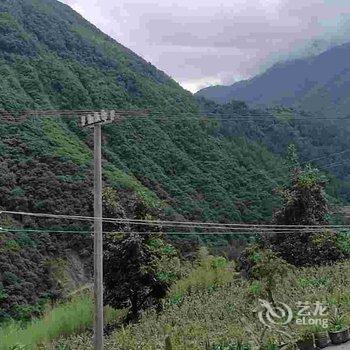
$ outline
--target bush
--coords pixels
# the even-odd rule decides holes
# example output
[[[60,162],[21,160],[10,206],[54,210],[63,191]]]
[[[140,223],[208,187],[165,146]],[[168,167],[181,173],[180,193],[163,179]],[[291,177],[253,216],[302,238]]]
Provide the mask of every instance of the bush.
[[[205,248],[201,248],[199,252],[199,256],[195,264],[196,267],[186,276],[175,283],[171,288],[168,296],[171,303],[176,304],[182,301],[186,294],[195,293],[199,291],[208,290],[206,291],[214,290],[219,287],[232,282],[235,276],[234,263],[228,261],[224,258],[211,256]]]
[[[91,297],[87,295],[83,295],[74,298],[70,301],[64,304],[59,305],[51,309],[47,310],[43,318],[33,320],[30,324],[23,328],[17,323],[13,322],[0,329],[0,350],[7,350],[15,348],[27,347],[28,349],[32,349],[41,344],[46,344],[62,336],[67,336],[79,333],[92,327],[93,321],[93,302]],[[106,322],[112,322],[125,314],[121,311],[116,311],[109,308],[106,311]]]
[[[305,169],[297,168],[292,171],[291,185],[279,191],[283,199],[284,203],[283,207],[274,214],[274,223],[278,225],[325,225],[329,212],[329,208],[325,194],[324,189],[326,183],[324,178],[319,174],[318,170],[307,166]],[[279,253],[288,262],[298,266],[330,263],[346,257],[344,253],[347,245],[345,238],[338,240],[336,231],[326,230],[318,232],[304,230],[300,231],[296,230],[292,233],[279,233],[273,234],[265,239],[265,246],[270,248]]]
[[[6,270],[3,274],[3,280],[5,285],[15,285],[20,283],[21,281],[21,279],[15,274],[11,272],[7,271]]]
[[[338,232],[336,240],[337,244],[343,254],[350,256],[350,231],[348,230],[343,230],[339,232]]]
[[[246,276],[254,281],[251,290],[255,295],[265,291],[270,302],[275,302],[273,295],[279,282],[293,267],[279,257],[276,253],[269,249],[263,249],[257,243],[248,247],[242,254],[240,261],[240,267],[244,272]]]
[[[137,318],[141,310],[153,305],[160,305],[160,299],[164,297],[170,285],[176,278],[176,270],[173,268],[179,265],[176,256],[176,251],[169,245],[164,243],[160,236],[150,235],[146,233],[142,234],[128,233],[123,234],[111,234],[105,240],[104,269],[105,291],[106,303],[116,308],[130,307],[130,317]],[[168,266],[168,271],[163,268]]]
[[[8,295],[4,289],[3,285],[0,281],[0,303],[3,299],[4,301],[8,296]]]
[[[16,240],[6,240],[3,250],[7,251],[8,252],[18,252],[22,249],[21,248],[19,244]]]

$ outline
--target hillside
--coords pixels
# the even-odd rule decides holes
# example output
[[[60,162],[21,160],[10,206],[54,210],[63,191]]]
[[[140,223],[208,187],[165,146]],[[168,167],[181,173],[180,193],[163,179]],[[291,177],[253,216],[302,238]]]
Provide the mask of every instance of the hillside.
[[[101,32],[68,7],[54,0],[12,0],[0,2],[0,108],[14,113],[23,109],[118,108],[149,108],[155,114],[146,119],[131,118],[104,128],[103,146],[104,170],[104,216],[139,217],[147,214],[155,217],[232,222],[268,220],[279,202],[276,196],[271,196],[273,188],[284,182],[286,172],[282,161],[264,147],[238,137],[228,138],[218,135],[216,123],[193,120],[199,110],[198,102],[175,82],[151,65]],[[0,209],[22,211],[85,215],[92,215],[92,171],[91,131],[78,128],[77,121],[66,119],[34,118],[21,123],[0,122]],[[5,228],[0,237],[0,321],[10,316],[22,319],[40,311],[45,299],[58,298],[67,278],[66,273],[78,283],[84,282],[89,276],[89,269],[83,272],[79,264],[89,265],[91,244],[90,237],[82,234],[48,234],[53,229],[90,230],[90,226],[64,221],[1,216],[1,226]],[[42,230],[42,234],[29,231],[33,229]]]
[[[207,126],[186,118],[174,119],[180,112],[195,113],[199,107],[191,95],[163,73],[100,32],[68,7],[56,1],[23,0],[17,1],[1,2],[1,61],[0,108],[13,111],[31,108],[71,108],[146,107],[171,119],[129,120],[105,129],[104,155],[108,162],[106,174],[110,181],[137,189],[144,185],[157,193],[159,202],[163,200],[182,214],[192,217],[212,219],[242,219],[233,202],[250,199],[239,196],[235,200],[236,186],[224,183],[224,179],[241,178],[249,163],[256,164],[256,158],[266,157],[266,163],[279,161],[260,147],[248,144],[238,139],[231,141],[215,137]],[[33,170],[35,163],[43,172],[46,164],[50,164],[50,171],[58,164],[72,167],[61,171],[68,176],[76,173],[75,179],[63,180],[62,190],[76,181],[81,181],[90,167],[91,156],[89,132],[78,129],[75,122],[36,119],[15,125],[1,124],[3,137],[1,143],[2,156],[8,161],[9,173],[19,174],[16,168],[24,162],[32,162],[29,170]],[[55,210],[52,206],[37,202],[43,184],[31,182],[28,189],[15,192],[30,202],[25,204],[26,209]],[[208,207],[215,202],[228,201],[226,205],[216,211]],[[9,201],[2,203],[17,209],[25,205]],[[244,168],[239,168],[241,154],[246,163]],[[215,168],[205,164],[205,160],[216,163]],[[270,178],[270,167],[266,166],[266,178]],[[33,199],[24,193],[33,191]],[[21,180],[14,180],[13,184],[21,185]],[[7,188],[11,192],[11,182],[7,181]],[[268,192],[272,183],[262,190]],[[64,176],[55,170],[55,176]],[[255,167],[258,173],[265,171]],[[246,182],[247,188],[252,185]]]
[[[253,109],[243,102],[234,100],[225,104],[219,104],[201,97],[196,97],[202,114],[220,119],[218,133],[227,137],[241,137],[266,147],[269,151],[282,157],[286,155],[288,145],[295,144],[302,165],[310,162],[317,165],[320,170],[327,172],[329,176],[338,179],[338,187],[344,199],[350,200],[349,172],[350,154],[350,143],[347,135],[350,130],[350,119],[342,119],[330,120],[320,117],[314,113],[303,112],[292,108],[282,107],[259,109]]]
[[[190,93],[186,92],[176,83],[162,72],[104,34],[67,6],[55,0],[44,1],[40,0],[0,1],[0,24],[1,90],[0,107],[8,109],[39,108],[99,108],[112,106],[141,106],[154,107],[161,106],[169,112],[180,111],[194,111],[195,109]]]
[[[265,72],[251,79],[239,82],[229,86],[216,86],[205,88],[196,94],[221,103],[229,102],[232,99],[241,100],[253,105],[282,105],[319,113],[335,115],[348,115],[350,104],[350,96],[349,92],[350,82],[350,64],[347,58],[350,53],[350,42],[333,48],[317,56],[309,58],[294,60],[276,64]]]

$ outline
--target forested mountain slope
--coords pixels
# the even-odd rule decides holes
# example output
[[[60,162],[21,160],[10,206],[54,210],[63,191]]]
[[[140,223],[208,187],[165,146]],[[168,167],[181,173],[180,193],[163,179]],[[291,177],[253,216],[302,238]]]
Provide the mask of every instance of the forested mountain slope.
[[[109,162],[105,167],[108,180],[116,186],[124,186],[141,191],[143,184],[155,192],[149,196],[189,218],[199,218],[215,220],[239,220],[263,216],[271,210],[268,197],[274,182],[258,183],[247,180],[255,177],[268,179],[281,177],[280,167],[268,165],[280,161],[263,149],[238,139],[232,140],[221,139],[212,134],[206,126],[183,118],[176,121],[173,117],[181,112],[191,114],[198,110],[197,104],[191,95],[163,73],[99,31],[68,7],[56,1],[21,0],[17,1],[1,1],[0,30],[1,63],[0,108],[13,111],[31,108],[118,108],[146,107],[165,116],[171,117],[169,121],[156,119],[125,121],[118,125],[107,127],[105,132],[104,155]],[[3,203],[15,210],[26,204],[25,210],[40,209],[44,211],[52,211],[59,201],[63,205],[66,200],[51,200],[50,205],[41,198],[43,183],[30,181],[25,191],[18,175],[17,167],[26,162],[29,172],[34,168],[33,162],[69,164],[78,168],[68,181],[63,172],[57,180],[65,189],[66,183],[83,182],[91,161],[90,138],[88,132],[79,130],[73,122],[57,121],[47,119],[29,121],[25,123],[11,126],[2,123],[1,155],[8,163],[6,177],[13,173],[16,198],[22,198],[24,202],[2,199]],[[253,203],[253,214],[240,213],[241,202]],[[8,193],[12,193],[11,182],[5,181],[1,184]],[[51,195],[51,188],[46,188],[47,196]],[[33,192],[33,198],[27,195],[28,190]],[[79,211],[85,211],[87,207],[83,206]],[[266,160],[257,164],[259,158]],[[43,169],[42,164],[37,164],[38,168]]]
[[[350,196],[349,176],[350,166],[350,141],[348,135],[350,128],[350,118],[327,118],[314,113],[302,112],[292,108],[280,107],[261,109],[252,109],[245,103],[241,101],[232,101],[226,104],[219,104],[201,97],[196,97],[202,114],[220,119],[218,133],[228,137],[239,136],[251,141],[265,146],[272,152],[284,157],[289,144],[295,144],[302,164],[311,163],[315,164],[322,170],[342,181],[339,185],[343,198],[349,200]]]
[[[163,73],[101,32],[68,7],[54,0],[0,0],[0,108],[13,113],[28,109],[90,109],[113,108],[149,108],[151,112],[148,118],[128,118],[103,129],[104,217],[140,217],[148,215],[158,218],[231,222],[258,222],[270,220],[272,212],[280,203],[273,189],[286,181],[287,170],[280,156],[285,153],[287,144],[296,140],[304,159],[317,155],[324,150],[330,152],[346,145],[332,142],[340,136],[335,129],[329,129],[329,142],[323,139],[324,128],[313,134],[311,126],[305,132],[290,120],[290,113],[271,111],[251,110],[243,103],[233,103],[222,107],[204,100],[198,100]],[[92,130],[81,129],[75,119],[31,118],[10,123],[0,118],[0,210],[9,210],[63,214],[92,215]],[[24,318],[38,311],[40,298],[57,297],[64,286],[62,275],[70,261],[77,261],[91,267],[91,241],[89,235],[75,234],[49,234],[51,230],[91,230],[90,226],[62,220],[37,220],[22,216],[2,216],[0,242],[0,321],[9,317]],[[252,114],[266,115],[266,121],[236,121],[234,116],[248,116]],[[198,120],[198,115],[207,114],[216,117]],[[30,230],[43,230],[42,234]]]
[[[146,213],[158,217],[232,222],[268,220],[279,201],[272,193],[273,188],[284,182],[286,172],[282,160],[264,148],[239,137],[227,138],[217,133],[216,123],[197,120],[199,105],[192,95],[163,73],[102,33],[67,6],[53,0],[0,0],[0,108],[14,113],[27,109],[149,108],[152,112],[149,118],[133,118],[105,127],[103,132],[104,216],[137,217]],[[79,128],[76,119],[31,118],[23,122],[10,123],[0,120],[0,209],[22,211],[67,214],[92,215],[92,131]],[[91,258],[89,235],[47,234],[52,230],[90,230],[90,226],[62,220],[36,220],[27,217],[2,215],[0,219],[4,230],[0,237],[0,321],[9,316],[23,318],[37,311],[40,298],[55,297],[62,288],[62,271],[77,251],[81,262]],[[29,230],[44,230],[43,235]]]
[[[0,106],[13,109],[46,107],[65,108],[124,106],[134,105],[152,107],[161,106],[169,112],[181,110],[194,111],[195,107],[191,95],[162,72],[104,34],[67,6],[55,0],[0,0],[0,39],[1,75]]]
[[[251,79],[239,82],[229,86],[216,86],[205,88],[196,94],[221,103],[226,103],[233,99],[242,100],[250,104],[258,105],[278,105],[291,106],[308,111],[318,112],[323,114],[340,115],[348,115],[350,107],[350,63],[348,59],[350,52],[350,42],[330,49],[317,56],[309,58],[294,60],[276,64],[265,72]]]

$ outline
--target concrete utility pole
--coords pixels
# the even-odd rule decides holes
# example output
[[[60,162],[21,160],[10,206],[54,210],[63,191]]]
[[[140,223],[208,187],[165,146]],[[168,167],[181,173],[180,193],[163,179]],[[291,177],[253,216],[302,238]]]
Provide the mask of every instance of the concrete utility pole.
[[[101,125],[111,123],[119,119],[124,116],[143,116],[147,115],[147,111],[118,111],[113,110],[106,112],[108,111],[95,112],[81,116],[81,126],[94,127],[94,346],[95,350],[103,350],[104,346],[104,337],[103,333],[104,329],[103,300],[103,243],[102,224],[103,218],[102,207],[102,167],[101,162],[102,158],[101,151]]]
[[[104,339],[103,335],[104,325],[103,318],[104,320],[103,309],[103,248],[102,225],[102,177],[101,154],[101,124],[96,124],[94,127],[94,302],[94,329],[95,331],[94,336],[95,350],[102,350],[104,347]]]

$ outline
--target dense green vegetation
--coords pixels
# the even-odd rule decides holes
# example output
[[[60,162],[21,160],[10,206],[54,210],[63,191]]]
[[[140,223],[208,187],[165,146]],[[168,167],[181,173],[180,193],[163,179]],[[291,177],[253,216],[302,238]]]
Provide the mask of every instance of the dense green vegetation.
[[[55,1],[48,2],[23,0],[1,4],[3,21],[0,107],[13,112],[28,108],[81,108],[146,107],[166,116],[174,116],[181,112],[194,113],[199,109],[193,97],[167,76],[99,31],[66,6]],[[283,172],[278,161],[265,150],[239,139],[225,140],[210,134],[210,128],[185,118],[177,120],[156,119],[151,121],[143,120],[124,121],[120,124],[106,128],[105,158],[111,163],[106,166],[106,177],[116,187],[127,187],[138,193],[144,200],[151,202],[152,195],[142,188],[142,184],[154,191],[157,196],[177,212],[186,216],[214,220],[257,220],[265,218],[271,213],[272,206],[267,197],[271,190],[272,180],[265,184],[263,179],[281,180]],[[57,157],[62,161],[70,161],[82,168],[80,174],[82,179],[91,160],[91,152],[84,142],[90,144],[88,132],[78,130],[73,122],[58,122],[47,119],[10,127],[2,123],[3,155],[9,158],[8,138],[17,138],[22,147],[28,147],[28,157],[38,154]],[[243,194],[236,194],[237,187],[242,189]],[[11,152],[15,152],[17,147],[11,144]],[[254,184],[250,179],[262,179]],[[241,213],[238,207],[246,212]]]
[[[102,33],[65,5],[53,0],[22,0],[0,2],[0,109],[9,110],[15,117],[20,110],[51,108],[69,109],[88,108],[150,108],[153,114],[147,119],[132,118],[104,128],[103,152],[105,189],[113,195],[115,204],[110,205],[105,201],[105,214],[109,216],[134,217],[137,204],[145,205],[154,217],[224,221],[260,221],[268,219],[279,200],[271,194],[273,188],[284,181],[285,171],[281,160],[262,147],[238,137],[230,138],[220,137],[215,132],[217,125],[190,119],[198,110],[198,104],[192,96],[163,73]],[[76,121],[69,119],[60,120],[33,118],[22,122],[12,123],[0,120],[0,207],[8,210],[85,215],[92,215],[91,131],[79,129]],[[59,259],[68,262],[71,249],[78,252],[78,257],[89,267],[91,263],[89,236],[60,234],[11,233],[11,228],[26,229],[49,229],[90,230],[89,226],[55,220],[36,220],[32,218],[1,216],[3,228],[0,262],[1,266],[2,296],[0,302],[0,321],[13,317],[21,319],[40,312],[47,299],[60,297],[62,292],[50,262]],[[21,247],[22,234],[28,236],[29,247]]]
[[[295,144],[302,164],[310,162],[316,164],[319,169],[329,173],[329,177],[334,177],[331,182],[333,189],[329,187],[329,191],[335,194],[334,190],[338,189],[344,199],[350,199],[349,181],[350,145],[347,135],[350,125],[349,119],[329,120],[323,119],[322,115],[303,111],[298,111],[292,108],[280,107],[261,109],[251,109],[243,102],[234,100],[226,104],[220,105],[212,101],[198,98],[199,105],[202,113],[221,119],[219,133],[226,136],[239,136],[266,146],[271,152],[284,156],[290,144]]]
[[[81,333],[92,328],[93,322],[93,304],[91,295],[83,295],[76,296],[70,301],[47,310],[42,318],[33,320],[24,327],[17,323],[12,323],[0,329],[0,350],[17,349],[33,349],[40,345],[49,344],[56,339],[62,336],[68,336]],[[106,308],[105,315],[105,322],[108,324],[119,322],[124,314],[123,310],[117,311],[110,308]]]
[[[145,312],[139,322],[118,329],[107,339],[106,348],[112,350],[165,349],[165,339],[169,337],[173,350],[231,349],[254,349],[275,349],[282,344],[294,344],[307,332],[317,331],[317,327],[311,326],[302,327],[293,322],[288,325],[274,324],[269,328],[260,322],[257,312],[261,310],[260,299],[269,300],[266,287],[271,285],[269,277],[273,273],[272,293],[276,301],[285,303],[291,307],[295,315],[299,312],[298,302],[309,302],[311,306],[318,301],[328,305],[329,320],[328,327],[332,328],[332,316],[336,307],[344,318],[344,323],[349,324],[350,305],[349,300],[349,262],[339,263],[332,266],[300,268],[287,267],[279,276],[275,271],[277,265],[281,271],[281,260],[268,251],[260,251],[255,253],[256,269],[252,279],[246,279],[236,272],[235,264],[223,258],[210,256],[202,250],[197,261],[185,277],[174,284],[165,300],[164,310],[157,312],[153,309]],[[58,350],[67,347],[72,350],[92,349],[90,335],[87,333],[57,341],[54,348]]]
[[[17,113],[26,109],[149,108],[151,112],[149,118],[128,118],[103,129],[104,210],[105,216],[136,217],[139,205],[146,207],[149,214],[156,218],[229,222],[262,222],[270,219],[273,211],[281,202],[272,190],[287,181],[287,168],[280,157],[289,142],[296,141],[304,158],[317,156],[323,151],[332,152],[347,146],[346,138],[336,129],[326,127],[315,130],[312,124],[305,132],[291,121],[291,115],[282,111],[272,121],[247,123],[201,120],[196,119],[201,111],[210,111],[219,116],[229,113],[233,115],[261,114],[261,111],[251,111],[243,103],[233,103],[220,109],[206,101],[198,101],[174,81],[151,65],[101,32],[68,7],[54,0],[11,0],[0,2],[0,110],[4,109],[14,114],[15,122],[0,121],[0,209],[22,211],[85,215],[92,215],[92,131],[79,128],[76,120],[68,119],[32,118],[21,122]],[[57,269],[64,267],[65,273],[72,273],[68,267],[72,251],[77,253],[76,259],[91,267],[91,238],[85,234],[48,234],[51,229],[90,230],[90,226],[68,221],[36,219],[18,216],[2,216],[0,244],[0,322],[13,318],[27,321],[31,315],[40,315],[47,300],[61,298],[64,289],[57,279]],[[334,181],[329,193],[335,197],[338,184]],[[41,229],[47,232],[41,234],[25,231],[31,229]],[[56,261],[64,261],[68,266],[56,266]]]

